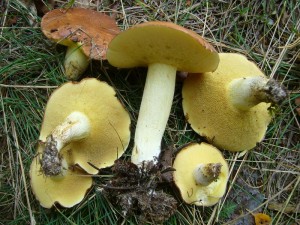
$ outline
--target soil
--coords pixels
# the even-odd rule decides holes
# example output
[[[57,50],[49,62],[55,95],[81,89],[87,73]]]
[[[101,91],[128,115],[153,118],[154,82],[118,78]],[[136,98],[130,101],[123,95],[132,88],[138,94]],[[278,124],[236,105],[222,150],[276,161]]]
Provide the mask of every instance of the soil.
[[[161,188],[161,184],[169,180],[172,169],[171,167],[166,165],[170,162],[163,157],[159,162],[152,161],[145,163],[139,167],[133,163],[120,160],[116,160],[113,167],[114,177],[107,184],[103,186],[104,194],[114,202],[121,207],[123,216],[128,217],[135,214],[139,224],[149,223],[152,224],[161,224],[171,216],[174,214],[177,208],[177,202],[174,197],[164,192]]]
[[[52,135],[50,135],[45,143],[41,143],[45,145],[44,152],[42,153],[42,157],[40,161],[42,170],[45,175],[48,176],[55,176],[61,174],[63,170],[63,167],[61,155],[59,153],[56,147],[56,142],[53,138]]]

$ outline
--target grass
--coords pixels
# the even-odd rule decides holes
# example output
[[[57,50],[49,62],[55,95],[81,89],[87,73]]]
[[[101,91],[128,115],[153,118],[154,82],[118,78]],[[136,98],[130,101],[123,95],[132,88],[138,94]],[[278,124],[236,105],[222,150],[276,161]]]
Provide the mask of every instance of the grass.
[[[300,4],[297,0],[275,1],[168,1],[116,1],[110,5],[110,1],[97,1],[90,6],[115,16],[121,29],[125,29],[135,24],[152,20],[171,21],[193,30],[202,35],[212,43],[219,52],[240,52],[252,60],[269,76],[274,78],[286,86],[289,92],[289,98],[283,104],[270,125],[265,139],[253,150],[243,155],[223,152],[230,166],[231,174],[227,194],[215,207],[207,208],[183,205],[176,191],[168,190],[174,194],[179,201],[178,211],[165,224],[236,224],[239,218],[244,218],[254,212],[264,212],[273,218],[273,224],[300,224],[299,206],[300,198],[300,131],[299,118],[296,114],[294,100],[300,96],[300,62],[299,58]],[[31,192],[29,176],[29,166],[36,153],[35,147],[47,99],[55,88],[66,81],[63,75],[62,61],[64,55],[63,48],[57,46],[44,38],[39,27],[40,17],[35,17],[36,21],[33,27],[31,13],[18,1],[6,1],[1,9],[0,64],[0,152],[1,156],[0,173],[0,223],[13,225],[34,223],[39,224],[136,224],[135,217],[123,219],[118,210],[102,195],[98,185],[105,177],[99,175],[95,179],[93,187],[82,203],[70,209],[64,209],[58,206],[49,210],[41,207]],[[134,130],[145,79],[145,69],[119,70],[102,68],[100,62],[93,62],[84,76],[98,78],[109,83],[116,89],[119,97],[131,115]],[[166,145],[173,145],[176,149],[189,142],[203,140],[194,133],[184,119],[181,104],[181,85],[178,81],[171,114],[165,134],[164,141]],[[242,195],[249,195],[249,190],[258,190],[264,199],[256,208],[240,211],[237,215],[236,208],[239,202],[230,194],[239,190]],[[239,185],[240,180],[244,180],[244,186]],[[292,206],[292,211],[287,211]],[[279,208],[273,207],[279,204]]]

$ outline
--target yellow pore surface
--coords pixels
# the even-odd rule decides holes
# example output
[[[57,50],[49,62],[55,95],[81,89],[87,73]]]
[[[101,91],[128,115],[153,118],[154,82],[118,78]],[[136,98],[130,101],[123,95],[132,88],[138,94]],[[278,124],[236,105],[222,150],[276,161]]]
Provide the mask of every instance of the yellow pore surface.
[[[74,111],[78,111],[85,114],[89,118],[91,126],[90,135],[82,140],[72,142],[67,146],[70,150],[67,154],[64,148],[61,152],[62,156],[68,158],[69,164],[78,164],[87,172],[91,174],[95,174],[99,172],[87,163],[89,162],[98,168],[104,168],[113,165],[114,161],[122,155],[129,144],[130,134],[130,118],[128,113],[117,98],[114,90],[106,83],[93,78],[83,79],[80,83],[75,83],[69,82],[63,85],[52,94],[47,104],[40,135],[40,140],[45,141],[47,137],[56,126],[63,122],[68,115]]]
[[[183,90],[183,107],[185,115],[192,128],[199,134],[207,138],[211,143],[219,148],[234,151],[239,151],[248,150],[256,146],[256,143],[261,141],[264,138],[267,127],[271,119],[271,117],[268,111],[269,104],[261,103],[246,111],[239,110],[232,105],[228,98],[228,84],[234,79],[249,76],[264,76],[261,70],[252,62],[245,57],[239,54],[229,53],[219,53],[220,61],[217,70],[211,73],[195,74],[190,74],[184,83]]]
[[[84,174],[83,172],[75,168],[66,169],[65,176],[47,177],[43,174],[41,169],[41,165],[39,161],[40,156],[38,156],[33,159],[30,169],[31,186],[34,193],[37,199],[43,207],[47,208],[51,208],[55,203],[59,203],[62,207],[71,207],[81,202],[83,199],[87,191],[92,185],[92,179],[91,175]],[[38,147],[38,152],[42,152],[41,146]]]
[[[220,151],[214,147],[208,144],[204,143],[199,144],[193,143],[182,149],[176,156],[173,166],[176,170],[174,173],[174,181],[176,185],[179,189],[182,197],[185,202],[189,204],[194,204],[200,206],[210,206],[216,204],[220,198],[225,194],[228,177],[228,166]],[[221,171],[220,175],[218,179],[207,186],[197,185],[195,181],[193,175],[193,171],[198,165],[204,163],[204,164],[211,163],[222,163]]]

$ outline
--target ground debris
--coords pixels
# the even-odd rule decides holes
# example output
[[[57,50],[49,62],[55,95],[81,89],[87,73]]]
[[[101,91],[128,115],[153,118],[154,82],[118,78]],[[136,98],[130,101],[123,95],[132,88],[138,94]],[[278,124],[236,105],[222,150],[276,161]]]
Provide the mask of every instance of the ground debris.
[[[149,223],[156,224],[161,224],[173,214],[174,214],[177,208],[177,201],[170,195],[159,189],[158,185],[163,181],[162,174],[166,171],[161,164],[149,162],[151,163],[144,164],[140,167],[132,163],[121,160],[116,160],[113,167],[114,177],[107,184],[103,186],[103,193],[116,204],[121,207],[123,216],[127,217],[135,215],[139,222],[139,224]]]

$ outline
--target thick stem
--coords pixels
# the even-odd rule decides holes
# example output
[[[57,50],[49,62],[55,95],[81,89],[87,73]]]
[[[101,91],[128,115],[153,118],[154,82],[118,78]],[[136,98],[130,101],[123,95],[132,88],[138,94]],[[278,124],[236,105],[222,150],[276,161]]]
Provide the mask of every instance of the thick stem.
[[[81,45],[75,44],[68,46],[67,51],[65,57],[64,65],[66,77],[71,80],[77,80],[80,76],[87,68],[89,64],[89,60],[87,56],[81,51],[80,46]]]
[[[42,154],[41,165],[43,171],[46,176],[56,176],[62,174],[66,166],[66,162],[64,162],[60,154],[60,150],[70,142],[79,140],[84,138],[88,136],[90,131],[90,124],[89,120],[83,113],[79,112],[72,112],[64,121],[64,122],[58,125],[49,135],[46,140],[44,150]]]
[[[163,135],[169,116],[174,95],[176,74],[176,68],[172,66],[161,64],[151,64],[148,68],[148,72],[145,86],[135,133],[135,143],[132,155],[132,162],[138,165],[141,165],[143,161],[152,161],[158,158],[161,150],[161,142]]]
[[[222,163],[209,163],[207,164],[199,164],[195,169],[193,173],[193,174],[196,184],[204,186],[207,186],[214,181],[217,180],[221,172]]]
[[[262,102],[277,104],[283,101],[287,96],[286,90],[279,84],[275,80],[271,79],[269,80],[260,76],[253,77],[247,77],[235,79],[229,83],[228,89],[229,93],[229,97],[233,105],[237,108],[241,110],[248,110],[252,107]]]

